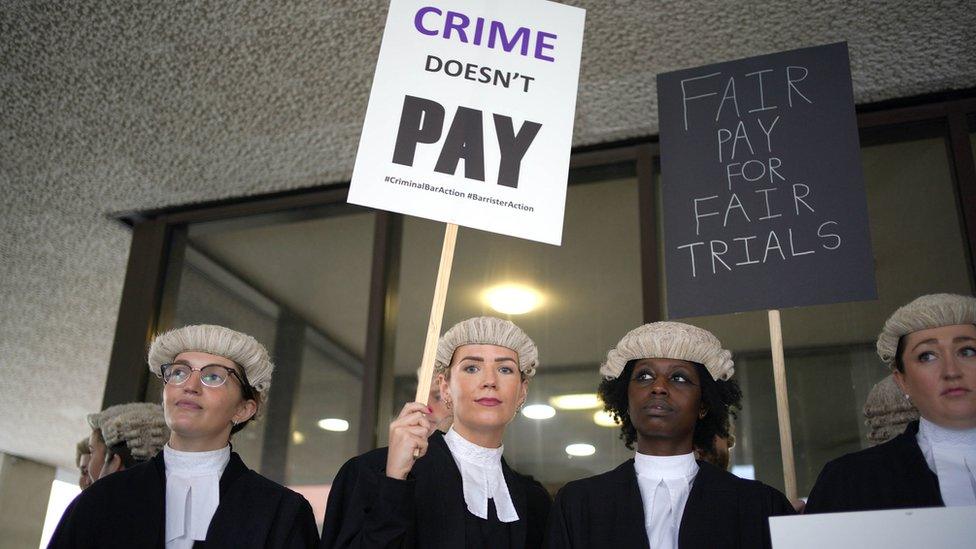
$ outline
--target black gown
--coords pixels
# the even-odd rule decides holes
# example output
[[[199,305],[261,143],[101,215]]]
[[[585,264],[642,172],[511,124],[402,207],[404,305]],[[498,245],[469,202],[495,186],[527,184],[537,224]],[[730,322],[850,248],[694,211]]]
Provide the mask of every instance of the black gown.
[[[460,472],[441,432],[436,432],[430,437],[427,453],[415,463],[407,480],[392,479],[385,475],[387,448],[381,448],[356,457],[345,463],[334,480],[327,505],[321,545],[322,549],[345,548],[486,548],[506,547],[517,549],[541,547],[551,503],[550,497],[540,483],[514,471],[502,460],[503,474],[519,519],[510,523],[500,523],[494,511],[493,501],[489,500],[489,520],[485,521],[469,513],[464,502]]]
[[[163,548],[165,544],[165,504],[166,482],[164,458],[162,451],[149,461],[100,479],[79,495],[67,508],[49,544],[48,548]],[[208,528],[206,541],[197,541],[193,547],[271,548],[292,549],[317,547],[318,533],[311,507],[304,497],[248,469],[239,456],[233,452],[219,482],[219,503]]]
[[[827,463],[821,472],[809,496],[805,513],[820,513],[944,506],[937,475],[929,469],[916,438],[920,424],[916,421],[909,424],[904,433],[883,444],[846,455]]]
[[[771,548],[768,517],[794,514],[794,509],[785,496],[777,490],[759,482],[739,478],[706,462],[698,461],[699,469],[692,485],[679,527],[678,547],[682,549]],[[648,548],[643,504],[632,458],[609,472],[568,483],[557,495],[550,517],[546,547],[583,549],[600,547],[619,548]]]

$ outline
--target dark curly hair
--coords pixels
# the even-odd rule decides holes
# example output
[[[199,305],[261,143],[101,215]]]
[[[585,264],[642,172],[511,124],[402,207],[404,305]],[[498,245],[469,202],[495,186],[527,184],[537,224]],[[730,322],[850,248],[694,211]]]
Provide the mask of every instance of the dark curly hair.
[[[742,393],[736,381],[715,381],[704,366],[697,363],[693,363],[699,376],[703,405],[707,411],[705,417],[697,420],[693,437],[694,447],[707,452],[714,452],[714,438],[716,434],[726,439],[729,435],[731,420],[737,418],[736,411],[741,408]],[[620,439],[624,440],[627,448],[633,450],[637,436],[637,432],[629,416],[628,386],[637,360],[630,360],[617,378],[603,380],[598,389],[598,394],[605,404],[605,408],[621,425]]]

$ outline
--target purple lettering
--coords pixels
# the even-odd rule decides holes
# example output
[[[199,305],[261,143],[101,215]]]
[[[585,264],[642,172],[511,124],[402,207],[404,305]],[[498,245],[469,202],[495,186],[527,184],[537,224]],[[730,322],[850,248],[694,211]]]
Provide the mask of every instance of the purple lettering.
[[[524,56],[528,55],[530,30],[525,27],[519,27],[511,38],[511,40],[508,39],[504,24],[498,21],[492,21],[490,27],[488,45],[489,48],[494,48],[496,39],[500,41],[502,48],[507,52],[511,52],[521,41],[520,53]]]
[[[461,42],[466,43],[468,42],[466,34],[464,29],[469,25],[470,21],[466,15],[457,12],[449,11],[446,16],[443,37],[446,39],[450,39],[451,35],[451,30],[456,30]]]
[[[434,13],[437,15],[441,15],[442,11],[435,7],[428,6],[422,8],[416,13],[414,21],[415,28],[422,34],[430,36],[435,36],[439,33],[436,30],[432,31],[423,26],[423,18],[428,13]]]
[[[554,57],[552,57],[542,54],[543,50],[554,50],[554,44],[550,44],[545,41],[548,38],[556,39],[558,35],[542,31],[537,32],[537,38],[535,50],[535,57],[538,59],[551,62],[555,61]]]

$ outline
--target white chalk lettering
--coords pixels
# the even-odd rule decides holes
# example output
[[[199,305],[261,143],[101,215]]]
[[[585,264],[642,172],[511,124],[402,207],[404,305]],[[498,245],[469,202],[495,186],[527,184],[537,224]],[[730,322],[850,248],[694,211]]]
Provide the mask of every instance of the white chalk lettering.
[[[717,76],[722,73],[717,72],[710,74],[681,80],[680,84],[682,93],[682,98],[684,122],[684,127],[685,131],[688,131],[688,101],[695,100],[716,95],[718,94],[714,92],[689,97],[687,94],[686,83],[699,80],[710,78]]]
[[[715,216],[719,215],[719,212],[717,211],[710,213],[703,214],[699,212],[699,203],[708,200],[717,199],[719,195],[714,195],[707,197],[694,199],[694,212],[696,224],[696,235],[700,235],[700,219],[704,217]]]
[[[746,77],[757,76],[759,97],[760,101],[760,107],[758,108],[749,110],[748,112],[752,113],[776,109],[776,106],[765,106],[765,99],[763,89],[763,83],[762,76],[764,73],[773,72],[773,69],[767,69],[745,74]]]
[[[800,216],[800,204],[802,203],[805,207],[809,209],[811,213],[815,213],[815,209],[811,206],[803,199],[808,197],[810,193],[810,187],[802,183],[797,183],[792,185],[796,215]],[[798,189],[801,188],[805,191],[803,195],[798,194]]]
[[[688,244],[676,247],[679,250],[687,248],[690,250],[692,277],[695,278],[696,276],[696,268],[694,246],[704,245],[704,242],[696,242],[694,243]]]
[[[823,229],[829,225],[838,225],[838,223],[834,221],[826,221],[819,226],[817,232],[818,236],[822,239],[835,239],[836,241],[834,245],[829,245],[822,243],[823,247],[828,250],[836,250],[841,246],[842,240],[839,235],[832,233],[828,233],[824,234]]]
[[[728,252],[728,246],[723,240],[711,240],[710,244],[711,262],[713,274],[716,274],[716,260],[724,266],[727,270],[732,271],[731,267],[722,260],[720,256]],[[721,245],[723,248],[721,252],[717,252],[715,248],[716,243]]]

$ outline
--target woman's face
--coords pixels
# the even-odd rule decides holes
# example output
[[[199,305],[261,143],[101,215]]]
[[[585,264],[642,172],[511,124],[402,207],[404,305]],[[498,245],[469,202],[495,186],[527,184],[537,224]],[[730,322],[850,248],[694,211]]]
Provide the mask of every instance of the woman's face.
[[[91,454],[82,454],[79,460],[79,471],[80,469],[79,487],[83,490],[90,486],[92,481],[89,475],[89,466],[91,458]]]
[[[638,435],[639,450],[647,445],[662,442],[669,446],[688,446],[687,452],[691,451],[694,429],[702,409],[700,380],[693,362],[671,359],[648,358],[637,361],[632,371],[628,387],[628,413]]]
[[[441,396],[452,403],[455,425],[475,431],[490,431],[502,429],[515,417],[518,407],[524,402],[527,392],[528,380],[523,380],[519,368],[517,353],[510,349],[494,345],[472,344],[458,347],[452,357],[449,379],[441,378]]]
[[[240,382],[237,377],[229,374],[224,384],[217,387],[210,387],[203,384],[198,371],[193,371],[187,380],[179,385],[168,383],[163,386],[163,407],[166,422],[172,432],[172,436],[190,440],[222,439],[223,443],[227,443],[234,422],[240,423],[250,418],[256,411],[256,401],[244,399]],[[188,365],[194,370],[213,364],[231,368],[240,374],[240,368],[232,361],[224,357],[201,352],[185,352],[177,355],[174,362]]]
[[[976,427],[976,326],[969,324],[947,326],[918,331],[905,335],[902,344],[903,349],[901,357],[905,372],[895,371],[894,376],[896,381],[924,418],[940,426],[953,429],[966,429]]]
[[[88,469],[89,481],[91,483],[99,479],[104,461],[106,450],[106,446],[103,440],[100,430],[93,430],[90,435],[89,440],[89,446],[91,450]]]

